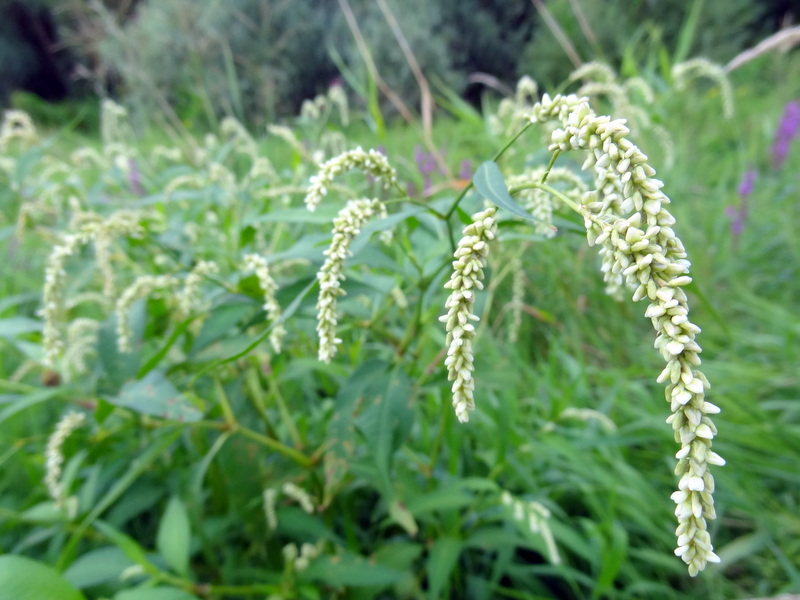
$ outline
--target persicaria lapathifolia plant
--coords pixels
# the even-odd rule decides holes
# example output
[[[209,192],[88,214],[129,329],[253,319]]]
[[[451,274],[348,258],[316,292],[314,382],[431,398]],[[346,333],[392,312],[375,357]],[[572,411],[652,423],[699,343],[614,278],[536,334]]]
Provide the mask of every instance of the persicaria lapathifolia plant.
[[[695,576],[710,562],[718,562],[707,529],[707,520],[716,518],[713,499],[714,481],[709,466],[726,464],[710,447],[717,431],[709,416],[721,410],[704,398],[710,383],[699,369],[701,349],[695,338],[701,329],[690,321],[685,286],[691,282],[686,250],[672,228],[676,221],[666,207],[670,202],[645,155],[629,139],[625,120],[595,115],[586,99],[575,95],[550,97],[546,95],[529,109],[528,124],[540,123],[551,127],[549,151],[554,154],[540,181],[529,180],[513,187],[510,193],[496,164],[488,163],[477,170],[473,184],[485,198],[519,216],[527,215],[511,195],[531,188],[545,191],[583,217],[590,245],[599,245],[604,277],[611,293],[631,293],[634,303],[647,298],[650,304],[645,312],[656,332],[655,346],[667,364],[656,381],[666,384],[666,398],[672,411],[668,419],[680,448],[675,472],[680,478],[677,491],[671,496],[676,505],[678,547],[675,552],[688,566],[689,574]],[[452,275],[445,287],[451,290],[442,319],[446,324],[448,351],[445,363],[452,386],[452,402],[458,419],[466,423],[475,407],[472,342],[478,317],[472,311],[476,292],[481,289],[490,244],[497,236],[496,206],[475,214],[455,249]],[[320,359],[329,363],[340,341],[336,336],[336,297],[341,294],[342,267],[350,242],[370,216],[385,209],[377,200],[359,200],[348,203],[334,222],[334,239],[319,275],[318,330],[320,337]],[[362,161],[368,155],[360,149],[329,160],[312,180],[306,203],[313,211],[335,175],[357,165],[402,193],[388,164]],[[565,193],[545,183],[559,153],[576,150],[589,153],[582,167],[594,173],[593,190],[584,193],[582,204],[574,192]],[[446,215],[428,207],[435,216],[447,220],[466,193],[465,189]],[[353,164],[356,155],[363,164]]]
[[[705,400],[705,391],[710,387],[706,378],[698,369],[701,349],[694,338],[700,329],[689,321],[687,296],[682,288],[692,281],[687,273],[690,265],[683,245],[671,226],[676,222],[665,206],[671,202],[661,190],[662,182],[652,177],[656,173],[647,163],[647,158],[627,137],[629,132],[623,121],[595,115],[585,100],[574,96],[557,96],[552,99],[546,96],[532,109],[531,122],[555,123],[549,151],[585,150],[590,154],[582,168],[594,170],[597,190],[588,196],[589,202],[576,208],[583,214],[590,244],[600,244],[611,259],[611,272],[622,274],[635,302],[646,298],[651,302],[644,315],[650,318],[656,332],[655,346],[667,363],[657,381],[667,383],[666,394],[672,413],[667,420],[672,426],[680,447],[675,473],[680,476],[679,489],[671,497],[676,503],[678,547],[675,552],[688,566],[693,577],[710,562],[720,562],[710,542],[706,520],[716,518],[713,500],[714,481],[708,466],[724,464],[724,460],[710,448],[717,430],[708,415],[719,413],[719,408]],[[607,189],[613,193],[621,192],[621,202],[615,203],[615,210],[608,210],[601,197]]]

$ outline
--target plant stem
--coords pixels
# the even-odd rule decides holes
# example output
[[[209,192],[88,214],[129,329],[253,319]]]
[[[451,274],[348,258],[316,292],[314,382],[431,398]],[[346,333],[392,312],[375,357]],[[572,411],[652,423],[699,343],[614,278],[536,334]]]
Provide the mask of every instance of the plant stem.
[[[495,162],[500,159],[507,150],[515,143],[518,138],[522,136],[525,131],[533,125],[533,122],[529,122],[516,134],[496,153],[492,159]],[[473,183],[471,181],[456,199],[453,204],[445,215],[445,219],[449,220],[449,219],[455,211],[457,206],[466,195],[469,190],[473,187]]]

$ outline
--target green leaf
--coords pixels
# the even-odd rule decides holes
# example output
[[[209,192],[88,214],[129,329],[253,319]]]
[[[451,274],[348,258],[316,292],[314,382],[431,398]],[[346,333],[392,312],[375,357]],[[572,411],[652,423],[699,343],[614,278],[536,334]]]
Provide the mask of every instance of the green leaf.
[[[602,557],[601,568],[597,578],[596,591],[600,591],[604,592],[612,590],[621,569],[627,558],[628,539],[627,532],[618,522],[611,525],[610,530],[604,537],[606,537],[601,554]]]
[[[117,315],[113,315],[102,324],[98,333],[98,361],[107,384],[112,386],[121,385],[125,380],[135,377],[139,367],[139,362],[141,358],[139,353],[121,353],[118,348],[116,324]]]
[[[677,64],[685,61],[690,56],[690,49],[703,7],[704,0],[695,0],[681,28],[679,35],[675,53],[673,59],[673,64]]]
[[[147,558],[145,549],[140,546],[135,540],[104,521],[98,520],[93,525],[115,545],[115,546],[121,550],[128,559],[141,566],[148,572],[157,572],[157,568]]]
[[[64,571],[63,575],[72,585],[82,589],[100,584],[119,580],[121,574],[134,564],[119,547],[109,546],[91,551],[81,556]]]
[[[148,469],[153,461],[163,456],[167,449],[183,432],[183,428],[179,428],[167,433],[162,433],[160,439],[156,439],[140,456],[132,460],[128,469],[122,477],[116,481],[113,485],[95,505],[91,512],[85,517],[73,532],[60,555],[57,566],[63,570],[70,561],[77,545],[88,527],[135,482],[144,471]]]
[[[517,203],[509,194],[507,185],[501,172],[497,164],[492,161],[486,161],[480,165],[475,174],[473,180],[473,184],[475,188],[482,196],[495,204],[499,207],[509,211],[513,214],[522,218],[535,221],[536,219],[521,207]]]
[[[180,575],[186,577],[188,573],[191,532],[189,519],[187,510],[183,502],[178,498],[173,496],[168,503],[159,525],[156,542],[157,549],[171,567]]]
[[[62,393],[62,390],[58,388],[46,388],[24,395],[20,395],[16,399],[5,401],[10,404],[0,413],[0,424],[1,424],[18,413],[30,407],[34,406],[50,399]]]
[[[293,223],[316,224],[332,224],[333,220],[338,212],[338,208],[330,205],[323,205],[313,212],[304,207],[269,212],[260,214],[245,221],[245,225],[268,222],[273,223]]]
[[[462,509],[472,504],[475,500],[474,495],[465,491],[458,486],[453,485],[449,485],[427,493],[414,496],[407,501],[407,508],[411,514],[418,518],[422,517],[436,511],[444,512]]]
[[[405,374],[397,368],[389,375],[384,377],[385,384],[379,395],[365,398],[367,407],[357,420],[357,425],[364,437],[370,449],[372,457],[382,477],[382,491],[387,497],[392,495],[391,475],[392,471],[392,457],[395,451],[404,440],[412,423],[412,417],[409,404],[411,393],[411,386]]]
[[[340,387],[336,400],[336,410],[328,424],[326,445],[328,449],[324,457],[324,470],[325,476],[323,501],[322,506],[327,507],[348,471],[357,442],[354,418],[365,398],[373,395],[384,379],[388,363],[378,359],[370,359],[358,367],[344,384]]]
[[[373,563],[359,556],[346,552],[336,556],[326,556],[316,560],[304,571],[300,575],[300,579],[321,581],[331,586],[351,586],[355,587],[370,586],[388,586],[403,580],[407,578],[408,574],[383,565]]]
[[[430,550],[427,562],[428,586],[429,597],[432,600],[437,600],[443,596],[442,592],[445,588],[452,572],[456,564],[462,548],[463,542],[461,539],[445,536],[437,539]]]
[[[0,556],[0,600],[85,600],[84,595],[54,569],[47,565],[24,557],[12,555]]]
[[[198,597],[177,588],[163,587],[143,587],[132,590],[127,590],[119,592],[114,596],[113,600],[198,600]]]
[[[419,530],[419,528],[413,516],[403,503],[398,500],[395,500],[390,503],[388,511],[390,518],[399,525],[411,536],[416,536]]]
[[[155,368],[162,361],[178,338],[186,332],[190,325],[201,315],[196,315],[185,320],[179,324],[159,351],[149,358],[139,370],[136,377],[140,379]]]
[[[0,337],[13,338],[23,334],[41,331],[42,327],[41,321],[36,320],[21,316],[0,319]]]
[[[412,205],[403,210],[389,215],[385,218],[369,222],[356,237],[351,244],[350,250],[355,255],[368,243],[372,234],[376,232],[383,231],[391,229],[406,220],[428,210],[425,206]]]
[[[316,277],[313,277],[305,287],[284,310],[280,319],[272,323],[257,337],[248,343],[238,346],[234,353],[225,357],[210,362],[195,372],[191,385],[207,373],[217,368],[222,365],[239,359],[246,355],[268,337],[269,333],[279,324],[283,323],[297,311],[306,296],[317,283]]]
[[[233,331],[237,331],[236,324],[247,315],[255,312],[255,305],[250,301],[243,301],[239,297],[236,301],[223,304],[213,309],[209,317],[203,324],[201,329],[194,342],[191,353],[195,354],[215,341],[227,336]]]
[[[168,381],[161,371],[151,371],[143,379],[125,383],[117,396],[108,400],[111,404],[132,409],[137,412],[180,422],[192,422],[201,419],[204,414],[196,407]]]

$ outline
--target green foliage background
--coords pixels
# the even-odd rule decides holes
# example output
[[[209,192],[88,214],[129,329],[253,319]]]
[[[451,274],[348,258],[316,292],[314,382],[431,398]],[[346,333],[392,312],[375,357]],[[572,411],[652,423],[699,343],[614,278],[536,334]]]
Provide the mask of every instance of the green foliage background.
[[[444,97],[431,135],[450,173],[435,172],[429,196],[414,156],[423,139],[418,125],[392,123],[382,132],[368,98],[358,98],[348,127],[330,106],[317,118],[288,118],[298,146],[253,128],[259,156],[270,158],[276,172],[251,177],[252,158],[214,127],[215,139],[153,130],[124,140],[140,179],[96,137],[76,132],[74,119],[40,129],[39,143],[13,145],[3,156],[0,229],[0,515],[0,593],[115,600],[237,598],[742,598],[800,592],[800,456],[798,276],[798,148],[779,170],[770,161],[770,147],[784,103],[800,97],[798,55],[771,54],[732,73],[737,117],[723,121],[717,88],[700,84],[678,93],[662,75],[660,58],[675,51],[656,43],[639,59],[635,35],[621,52],[658,93],[645,109],[670,137],[646,128],[634,134],[667,186],[679,233],[693,262],[692,312],[699,325],[712,401],[721,406],[715,447],[729,464],[715,470],[717,514],[711,533],[723,563],[690,580],[673,551],[674,444],[657,375],[661,367],[642,308],[605,295],[595,252],[587,247],[576,216],[559,212],[557,238],[547,241],[505,216],[477,310],[483,319],[476,345],[477,409],[468,425],[455,423],[444,368],[442,315],[451,249],[449,234],[464,225],[458,214],[445,224],[411,201],[393,204],[390,218],[365,228],[347,264],[346,296],[340,301],[342,350],[331,366],[316,361],[314,283],[336,212],[350,194],[387,194],[357,173],[343,178],[316,214],[302,208],[304,189],[316,168],[311,153],[332,154],[330,133],[342,134],[348,146],[383,147],[414,200],[440,211],[449,207],[465,182],[455,176],[462,160],[488,161],[508,140],[490,127],[491,101],[483,115]],[[126,316],[109,306],[77,303],[65,316],[100,321],[87,372],[62,371],[61,377],[42,367],[41,294],[45,259],[71,225],[70,197],[104,217],[122,208],[144,212],[144,237],[117,239],[113,256],[120,287],[147,273],[171,274],[181,282],[200,260],[215,260],[221,272],[202,281],[203,310],[180,316],[167,294],[137,302]],[[164,99],[185,122],[211,122],[229,111],[289,110],[293,94],[312,94],[304,74],[322,66],[303,64],[298,71],[266,70],[265,80],[246,78],[247,24],[213,4],[192,22],[191,39],[178,37],[166,60],[167,25],[181,18],[163,6],[151,40],[120,30],[142,49],[117,85],[142,107],[158,100],[127,86],[141,67],[151,79],[175,70],[158,85]],[[447,26],[458,22],[457,9],[425,5],[400,17],[424,20],[425,28],[402,24],[413,45],[430,35],[444,45],[418,54],[423,67],[456,87],[463,78],[464,53],[446,50]],[[68,438],[63,483],[76,506],[72,517],[57,509],[43,486],[45,444],[59,418],[68,410],[83,410],[91,422]],[[242,255],[253,250],[270,258],[289,332],[283,353],[273,353],[258,280],[240,267]],[[384,77],[401,91],[413,84],[395,54],[379,47],[388,37],[377,12],[360,21]],[[68,259],[66,298],[103,289],[94,253],[85,248]],[[283,42],[309,53],[318,11],[274,2],[275,18],[298,19]],[[529,131],[499,163],[509,173],[548,163],[541,132]],[[543,506],[561,562],[555,561],[544,534],[517,520],[502,493]],[[733,235],[726,209],[741,206],[736,187],[749,167],[759,172],[742,235]],[[517,342],[509,342],[513,278],[524,274],[524,312]],[[304,570],[283,554],[288,544],[313,544],[319,552]],[[118,351],[115,328],[119,317],[131,319],[135,352]],[[303,488],[317,507],[309,514],[282,488],[288,482]],[[214,23],[227,23],[235,73],[217,51],[222,40]],[[277,489],[277,529],[269,528],[263,493]],[[265,65],[284,56],[264,41],[260,55]],[[73,151],[96,149],[97,162],[76,160]],[[183,175],[196,181],[167,194],[168,185]],[[387,246],[375,234],[392,225],[395,239]],[[341,54],[354,71],[361,68],[354,50]],[[479,210],[481,199],[468,195],[463,210]],[[155,151],[158,145],[178,149],[177,160]],[[333,35],[349,35],[343,23],[329,23]],[[667,164],[666,142],[674,146],[675,163]],[[206,67],[199,73],[183,66],[198,60]],[[506,60],[508,49],[498,44],[496,61]]]

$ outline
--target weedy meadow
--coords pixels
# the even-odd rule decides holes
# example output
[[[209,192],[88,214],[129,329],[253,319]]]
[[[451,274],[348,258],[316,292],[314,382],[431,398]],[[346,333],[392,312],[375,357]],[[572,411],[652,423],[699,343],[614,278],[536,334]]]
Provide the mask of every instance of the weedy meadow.
[[[622,78],[605,65],[590,62],[573,74],[562,93],[542,94],[528,77],[487,116],[457,105],[447,148],[421,144],[416,131],[374,143],[340,86],[306,103],[291,125],[269,125],[265,143],[232,117],[204,137],[181,136],[155,146],[136,138],[125,108],[104,100],[99,145],[39,130],[27,114],[8,110],[0,133],[5,267],[0,313],[3,450],[2,503],[4,564],[0,580],[27,597],[92,598],[537,598],[730,597],[731,593],[776,592],[800,585],[796,471],[798,413],[785,398],[798,387],[780,339],[791,345],[800,330],[787,302],[797,298],[796,243],[789,217],[797,214],[797,175],[788,167],[798,126],[796,102],[775,122],[776,105],[752,90],[738,92],[723,68],[699,59],[675,65],[666,79]]]

